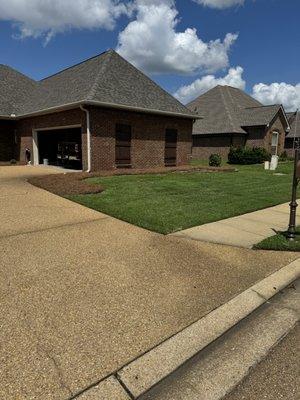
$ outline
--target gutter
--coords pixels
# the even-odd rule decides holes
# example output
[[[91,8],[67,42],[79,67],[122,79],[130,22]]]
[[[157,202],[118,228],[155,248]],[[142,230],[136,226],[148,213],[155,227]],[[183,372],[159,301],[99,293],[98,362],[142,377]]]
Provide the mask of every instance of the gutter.
[[[86,172],[90,173],[91,171],[91,138],[90,119],[90,114],[89,110],[80,105],[80,109],[84,112],[86,113],[87,134],[87,161],[88,167]]]
[[[111,108],[138,112],[150,114],[164,115],[169,116],[185,118],[191,119],[193,120],[202,119],[202,117],[198,115],[194,114],[184,114],[175,112],[167,111],[163,111],[155,109],[147,109],[139,107],[129,106],[112,103],[102,102],[91,100],[84,100],[76,102],[63,104],[63,105],[48,108],[43,110],[25,114],[20,114],[16,116],[0,116],[0,118],[16,120],[31,117],[60,111],[80,107],[85,105],[89,105],[107,108]]]

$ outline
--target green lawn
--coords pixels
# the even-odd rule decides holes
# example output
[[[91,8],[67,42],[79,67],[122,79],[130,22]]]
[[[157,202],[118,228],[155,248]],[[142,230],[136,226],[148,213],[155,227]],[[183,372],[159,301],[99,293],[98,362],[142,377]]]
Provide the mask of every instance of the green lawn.
[[[271,171],[264,171],[263,166],[258,165],[238,167],[239,171],[230,173],[181,172],[151,175],[133,175],[92,178],[88,179],[95,184],[99,184],[106,189],[103,193],[98,194],[70,196],[69,198],[86,206],[142,227],[165,234],[198,225],[234,216],[286,202],[290,200],[292,173],[292,163],[285,163],[280,165],[276,175]]]
[[[256,249],[265,250],[286,251],[295,251],[299,252],[300,250],[300,227],[298,227],[297,230],[297,235],[294,241],[289,241],[286,237],[285,232],[281,232],[276,235],[273,236],[264,240],[255,246],[253,247]]]

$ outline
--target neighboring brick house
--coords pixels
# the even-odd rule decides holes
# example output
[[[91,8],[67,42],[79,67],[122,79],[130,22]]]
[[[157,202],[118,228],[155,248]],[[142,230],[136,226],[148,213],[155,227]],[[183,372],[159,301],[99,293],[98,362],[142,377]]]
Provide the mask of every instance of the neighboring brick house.
[[[37,165],[47,159],[55,165],[63,149],[72,148],[80,162],[80,169],[91,171],[121,167],[144,168],[186,164],[190,158],[193,122],[197,116],[115,52],[110,50],[38,82],[33,80],[6,66],[0,66],[0,161],[8,161],[14,158],[21,163],[25,163],[25,151],[27,147],[31,152],[33,164]]]
[[[289,125],[285,111],[281,105],[264,106],[241,90],[228,86],[217,86],[188,104],[188,108],[194,112],[198,112],[202,118],[196,121],[193,128],[193,143],[192,154],[193,158],[208,158],[211,153],[219,153],[226,159],[231,146],[238,147],[238,146],[263,147],[273,154],[277,153],[279,156],[284,150],[285,138]]]
[[[300,115],[299,111],[295,111],[297,112],[291,112],[287,113],[287,117],[290,125],[290,131],[287,135],[285,141],[285,149],[288,155],[288,156],[293,157],[294,155],[294,149],[296,144],[297,146],[300,142]]]

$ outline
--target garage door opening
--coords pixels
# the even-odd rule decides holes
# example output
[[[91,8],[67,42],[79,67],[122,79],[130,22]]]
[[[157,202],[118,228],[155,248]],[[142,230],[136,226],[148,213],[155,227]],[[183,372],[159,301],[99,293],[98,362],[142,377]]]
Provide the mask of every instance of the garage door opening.
[[[81,128],[70,128],[51,130],[36,131],[36,159],[38,160],[38,164],[45,164],[62,167],[67,169],[82,170],[82,150]]]

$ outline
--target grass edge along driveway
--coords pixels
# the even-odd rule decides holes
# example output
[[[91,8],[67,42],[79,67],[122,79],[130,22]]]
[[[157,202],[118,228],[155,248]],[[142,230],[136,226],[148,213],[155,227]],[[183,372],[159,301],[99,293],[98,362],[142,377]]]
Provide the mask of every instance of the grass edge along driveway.
[[[238,172],[229,173],[180,172],[150,175],[129,175],[89,178],[90,183],[99,184],[106,189],[101,194],[76,195],[68,196],[68,198],[83,205],[146,229],[166,234],[199,225],[224,219],[276,205],[290,200],[293,163],[282,163],[276,171],[265,171],[262,165],[238,166]]]

